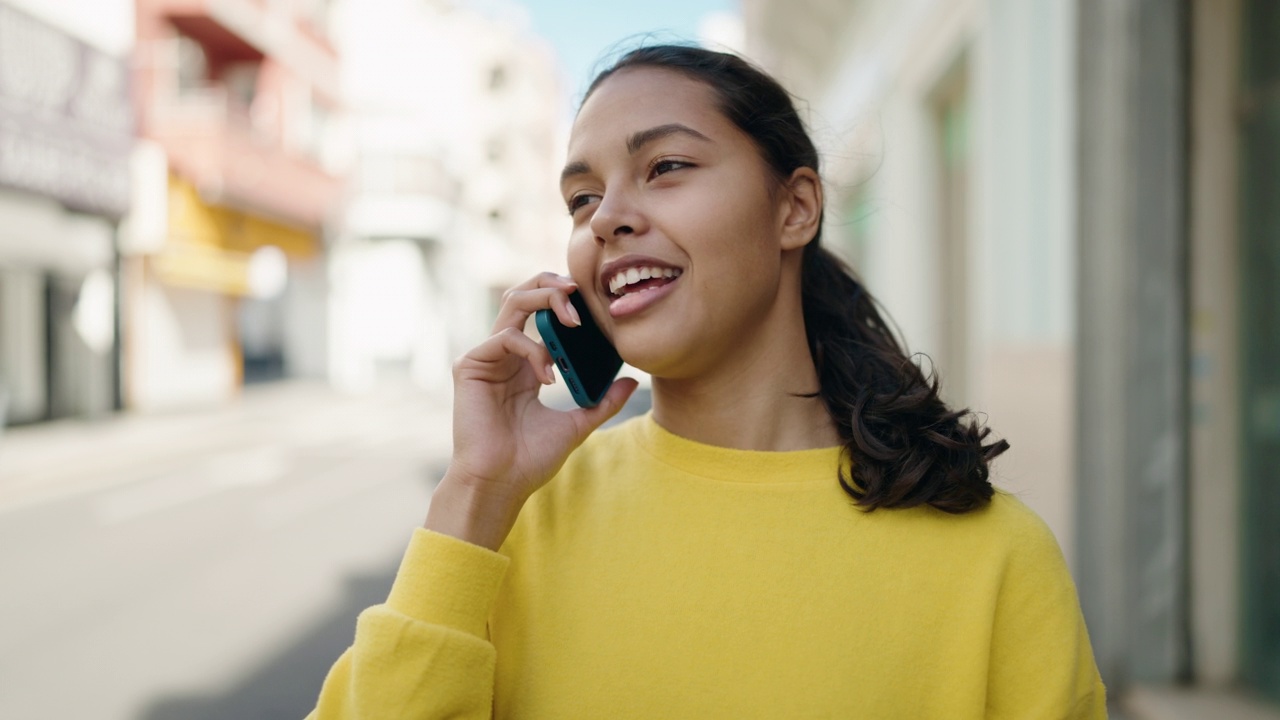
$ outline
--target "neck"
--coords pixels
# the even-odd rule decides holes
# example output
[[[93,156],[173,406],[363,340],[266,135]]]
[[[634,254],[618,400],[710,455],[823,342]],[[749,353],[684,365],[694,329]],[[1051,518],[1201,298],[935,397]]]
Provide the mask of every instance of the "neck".
[[[780,323],[781,332],[761,332],[743,342],[720,364],[697,377],[676,379],[653,377],[653,410],[655,422],[678,436],[710,445],[746,450],[785,451],[832,447],[841,444],[836,427],[820,397],[799,397],[819,391],[819,379],[808,347],[803,323]]]

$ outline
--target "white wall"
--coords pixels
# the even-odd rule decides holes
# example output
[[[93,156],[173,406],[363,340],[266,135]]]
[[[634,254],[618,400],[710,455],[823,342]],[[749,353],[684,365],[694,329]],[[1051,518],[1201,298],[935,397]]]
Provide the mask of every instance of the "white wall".
[[[973,284],[977,342],[973,346],[973,404],[990,414],[992,426],[1009,440],[1013,448],[996,464],[1000,479],[1048,522],[1071,563],[1075,544],[1074,503],[1075,289],[1074,38],[1074,6],[1069,0],[988,0],[977,45],[978,110],[975,120],[979,157],[974,235],[978,250]]]
[[[132,407],[144,410],[187,407],[223,402],[237,390],[239,372],[238,359],[232,354],[232,299],[210,292],[169,287],[154,280],[132,284],[131,292],[136,294],[131,303],[134,326],[131,330],[127,393]]]
[[[55,26],[91,45],[112,55],[121,56],[127,55],[135,44],[134,0],[4,0],[5,4],[18,8]]]
[[[939,211],[940,166],[934,94],[945,74],[967,53],[970,173],[966,269],[968,338],[961,367],[966,376],[950,384],[963,389],[949,400],[979,410],[989,426],[1013,445],[994,465],[993,481],[1014,492],[1048,522],[1070,560],[1074,544],[1073,486],[1074,366],[1074,162],[1072,151],[1074,101],[1073,10],[1069,0],[867,0],[852,15],[841,46],[849,49],[813,106],[811,124],[824,155],[834,196],[858,187],[869,194],[874,215],[859,271],[905,335],[910,348],[940,358],[949,305],[939,295],[942,256]]]
[[[291,377],[314,378],[326,378],[328,373],[328,294],[329,290],[327,260],[324,256],[294,261],[289,262],[289,279],[284,302],[284,353],[287,375]]]
[[[1190,402],[1190,494],[1191,626],[1194,670],[1197,680],[1210,686],[1226,686],[1238,676],[1240,559],[1238,527],[1240,522],[1240,433],[1238,297],[1239,184],[1238,179],[1240,53],[1242,9],[1240,0],[1197,0],[1192,3],[1192,79],[1190,208]]]
[[[331,270],[332,335],[330,343],[330,378],[337,387],[351,392],[371,389],[378,382],[378,364],[400,365],[422,387],[443,393],[450,379],[449,368],[452,357],[442,309],[441,297],[429,275],[422,251],[414,241],[401,239],[346,244],[334,251]]]
[[[552,57],[517,16],[482,16],[466,8],[413,0],[344,0],[336,9],[335,34],[344,59],[343,83],[352,107],[352,136],[358,157],[409,157],[434,181],[400,189],[356,181],[346,205],[345,223],[332,254],[331,379],[342,388],[357,389],[371,386],[389,354],[404,357],[417,384],[435,389],[450,388],[449,362],[484,338],[492,321],[490,302],[495,289],[504,289],[542,270],[563,270],[567,219],[556,188],[558,97]],[[491,81],[494,69],[501,67],[504,80],[496,88]]]

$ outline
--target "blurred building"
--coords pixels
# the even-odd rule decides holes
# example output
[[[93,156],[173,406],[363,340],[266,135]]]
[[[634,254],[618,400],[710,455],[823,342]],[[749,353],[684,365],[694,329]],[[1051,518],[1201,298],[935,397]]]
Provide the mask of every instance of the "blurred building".
[[[1268,0],[968,0],[744,1],[748,52],[800,96],[828,164],[828,242],[842,249],[900,325],[912,349],[930,354],[950,401],[980,410],[1013,449],[996,464],[996,477],[1048,521],[1072,565],[1103,677],[1129,718],[1280,716],[1280,309],[1280,6]]]
[[[503,291],[540,270],[563,270],[566,218],[555,187],[560,101],[552,56],[513,4],[489,3],[486,13],[449,0],[348,0],[339,5],[336,26],[343,59],[344,91],[352,107],[351,124],[356,158],[342,225],[332,253],[330,376],[339,387],[361,390],[386,377],[410,377],[419,386],[446,393],[451,386],[450,361],[486,337]]]
[[[133,43],[130,0],[103,0],[86,9],[74,0],[3,0],[0,4],[0,426],[71,416],[95,416],[118,405],[115,276],[117,226],[129,203],[128,163],[133,141],[133,124],[128,92],[128,55]]]
[[[127,401],[134,407],[150,408],[218,401],[234,395],[243,383],[294,375],[324,375],[327,343],[325,237],[341,195],[339,147],[335,144],[342,111],[338,55],[330,36],[328,0],[263,0],[236,2],[209,0],[137,0],[134,93],[142,145],[134,160],[135,207],[122,237],[124,301],[124,375]]]

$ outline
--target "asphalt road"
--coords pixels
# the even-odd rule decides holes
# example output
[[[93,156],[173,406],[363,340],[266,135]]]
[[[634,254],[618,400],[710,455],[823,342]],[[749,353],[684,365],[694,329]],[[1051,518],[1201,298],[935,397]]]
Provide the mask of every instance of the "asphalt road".
[[[301,718],[310,710],[327,669],[350,642],[357,613],[385,597],[407,539],[425,516],[431,490],[447,462],[449,443],[448,404],[398,389],[359,398],[343,397],[318,386],[291,384],[250,391],[239,403],[207,411],[8,430],[0,439],[0,718],[7,720],[173,720]],[[632,414],[648,408],[648,395],[642,392],[625,412]],[[567,399],[552,395],[547,402],[563,406]]]

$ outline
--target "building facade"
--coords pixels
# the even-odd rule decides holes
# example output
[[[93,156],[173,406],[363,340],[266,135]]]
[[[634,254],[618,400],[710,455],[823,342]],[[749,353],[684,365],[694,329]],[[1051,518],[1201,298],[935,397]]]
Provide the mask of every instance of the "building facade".
[[[1019,1],[744,0],[749,53],[800,95],[827,162],[828,232],[901,326],[911,348],[930,355],[950,401],[982,411],[990,427],[1013,444],[993,475],[1049,522],[1073,568],[1100,669],[1126,718],[1204,717],[1280,717],[1280,420],[1276,368],[1280,368],[1278,198],[1280,194],[1279,11],[1264,0]]]
[[[451,2],[408,0],[349,0],[338,7],[345,93],[352,107],[353,174],[332,256],[330,375],[336,386],[357,391],[389,378],[409,378],[419,387],[445,394],[451,389],[450,362],[486,337],[503,291],[541,270],[563,270],[567,219],[555,188],[559,96],[552,57],[513,4],[491,3],[487,14]]]
[[[116,231],[130,204],[128,165],[133,143],[133,121],[128,92],[128,55],[133,43],[130,3],[106,1],[80,13],[73,2],[0,1],[0,426],[66,417],[102,415],[119,405],[116,282]]]
[[[125,395],[129,405],[143,409],[221,401],[234,395],[244,383],[291,375],[323,376],[327,341],[325,243],[341,193],[341,154],[337,142],[342,119],[338,55],[330,36],[329,3],[324,0],[137,0],[134,93],[142,144],[134,159],[135,207],[122,237],[125,335],[124,358]]]

